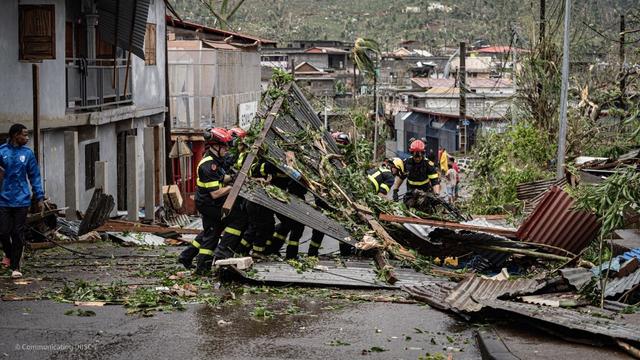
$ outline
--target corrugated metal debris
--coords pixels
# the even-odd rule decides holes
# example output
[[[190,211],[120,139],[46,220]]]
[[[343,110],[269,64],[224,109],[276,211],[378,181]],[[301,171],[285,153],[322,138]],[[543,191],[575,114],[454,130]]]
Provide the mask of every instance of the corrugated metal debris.
[[[513,296],[532,293],[540,289],[546,285],[546,281],[542,281],[530,279],[518,279],[513,281],[507,280],[492,280],[474,276],[470,276],[459,283],[453,291],[449,293],[445,300],[451,308],[466,312],[475,312],[481,310],[483,306],[483,301],[487,299],[496,299],[502,296],[509,295]]]
[[[519,299],[523,302],[532,304],[548,306],[553,307],[575,307],[579,306],[588,305],[588,301],[584,299],[581,299],[580,295],[575,293],[548,293],[550,294],[533,295],[523,296]]]
[[[110,232],[106,233],[112,238],[126,246],[160,246],[165,245],[165,238],[148,233],[130,233]]]
[[[595,215],[587,212],[573,210],[574,200],[566,193],[557,187],[552,187],[545,195],[534,211],[522,224],[516,233],[519,239],[541,244],[549,245],[561,249],[548,248],[547,251],[554,254],[566,256],[566,253],[561,248],[573,254],[577,254],[589,244],[595,237],[600,226]]]
[[[525,183],[519,184],[516,189],[517,195],[517,199],[523,201],[531,200],[550,189],[553,186],[562,187],[567,184],[566,179],[563,178],[559,180],[554,179],[550,180],[544,180]]]
[[[609,279],[606,285],[605,297],[610,298],[624,293],[627,291],[632,289],[640,284],[640,270],[638,270],[633,273],[627,276],[620,278],[613,279]]]
[[[414,298],[424,302],[433,307],[445,311],[452,310],[449,304],[445,301],[446,298],[457,285],[457,283],[449,281],[430,281],[425,283],[403,286],[402,290],[406,292]]]
[[[591,271],[584,268],[565,268],[559,270],[563,278],[572,286],[579,291],[586,285],[592,281],[594,275]]]
[[[597,316],[592,313],[587,313],[563,308],[547,307],[523,303],[494,299],[492,300],[484,300],[483,305],[489,308],[523,316],[530,320],[540,321],[546,323],[562,327],[569,330],[582,331],[597,335],[606,336],[613,339],[620,339],[634,341],[640,341],[640,326],[633,324],[626,323],[618,319],[613,320],[601,315]],[[602,314],[603,310],[597,309],[599,314]]]
[[[297,269],[287,263],[279,262],[260,263],[254,264],[249,272],[233,269],[247,281],[269,284],[290,284],[331,286],[351,288],[364,288],[397,289],[403,286],[415,285],[435,278],[409,269],[396,268],[394,271],[399,280],[394,285],[390,285],[379,279],[376,271],[368,261],[345,261],[344,266],[338,265],[333,261],[320,261],[314,268],[303,271]]]
[[[240,196],[250,201],[266,207],[280,214],[296,220],[309,227],[320,231],[340,241],[351,244],[355,244],[355,240],[350,237],[350,235],[342,225],[326,216],[303,201],[295,196],[290,196],[288,203],[284,203],[269,196],[262,187],[258,186],[249,187],[246,183],[240,194]]]

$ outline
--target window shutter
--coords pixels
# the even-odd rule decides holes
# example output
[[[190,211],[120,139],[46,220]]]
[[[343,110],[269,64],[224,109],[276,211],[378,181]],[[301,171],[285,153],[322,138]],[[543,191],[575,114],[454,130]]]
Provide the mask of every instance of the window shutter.
[[[19,5],[19,60],[35,61],[51,59],[55,59],[56,46],[55,31],[55,5]]]
[[[145,65],[156,65],[156,24],[146,23],[146,29],[144,45],[145,55]]]

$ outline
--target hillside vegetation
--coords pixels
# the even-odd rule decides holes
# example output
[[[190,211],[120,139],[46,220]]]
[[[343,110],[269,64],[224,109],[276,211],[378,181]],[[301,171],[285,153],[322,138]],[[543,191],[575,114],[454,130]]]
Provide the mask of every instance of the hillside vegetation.
[[[514,30],[520,39],[519,46],[527,47],[532,39],[537,38],[539,6],[539,0],[529,1],[495,0],[454,0],[432,1],[399,0],[246,0],[228,23],[234,30],[248,33],[279,41],[283,45],[294,39],[323,39],[352,41],[357,37],[369,37],[378,40],[386,50],[393,49],[400,40],[420,40],[433,51],[444,46],[455,46],[460,41],[472,42],[477,39],[485,39],[494,44],[509,44]],[[627,14],[630,22],[640,14],[640,4],[635,0],[583,0],[573,2],[572,40],[578,55],[602,55],[611,52],[615,44],[605,38],[617,39],[620,13]],[[200,0],[170,0],[179,14],[186,19],[214,26],[220,26]],[[560,36],[563,5],[561,0],[547,0],[548,30],[555,36]],[[213,1],[213,9],[219,9],[221,1]],[[229,7],[238,0],[229,2]]]

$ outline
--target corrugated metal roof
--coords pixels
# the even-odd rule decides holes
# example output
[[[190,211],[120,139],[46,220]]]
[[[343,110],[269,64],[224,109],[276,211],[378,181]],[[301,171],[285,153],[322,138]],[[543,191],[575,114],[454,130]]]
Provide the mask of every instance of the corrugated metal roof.
[[[218,35],[224,38],[231,36],[233,37],[233,40],[238,40],[246,42],[253,42],[258,41],[263,44],[272,45],[278,44],[275,41],[257,37],[251,35],[238,33],[210,27],[188,21],[181,21],[172,17],[167,14],[166,19],[167,25],[170,26],[190,30],[197,31],[201,31],[209,34]]]
[[[640,284],[640,270],[638,270],[633,273],[627,276],[621,278],[609,279],[606,285],[605,297],[613,297],[622,294]]]
[[[494,79],[489,79],[467,78],[466,81],[467,87],[471,89],[482,88],[508,88],[513,86],[511,79],[500,78]],[[455,88],[457,85],[455,78],[451,77],[452,78],[411,78],[411,81],[418,86],[422,88]]]
[[[126,50],[131,49],[131,52],[140,58],[144,60],[144,39],[146,32],[146,28],[149,6],[149,0],[126,1],[124,0],[102,0],[97,3],[97,9],[99,17],[98,26],[98,30],[102,38],[109,43]]]
[[[347,261],[343,265],[336,265],[336,261],[320,261],[315,268],[300,272],[289,264],[281,262],[258,263],[253,265],[250,273],[236,270],[241,276],[248,280],[261,283],[276,283],[331,286],[355,288],[368,288],[397,289],[403,286],[410,286],[434,279],[433,277],[409,269],[395,268],[394,272],[399,279],[394,285],[390,285],[377,278],[376,269],[367,261],[355,261]]]
[[[340,49],[331,47],[315,47],[307,49],[303,52],[308,53],[318,53],[323,54],[321,53],[332,54],[348,54],[349,52],[345,50]]]
[[[566,256],[567,254],[561,250],[564,249],[576,255],[583,249],[595,238],[600,226],[594,214],[582,211],[577,211],[573,209],[575,202],[568,194],[557,187],[552,187],[545,195],[531,215],[526,218],[517,231],[517,237],[521,240],[553,246],[561,249],[548,248],[550,253]]]
[[[621,339],[635,341],[640,341],[640,326],[634,324],[626,323],[621,319],[609,319],[605,317],[563,308],[547,307],[529,304],[494,299],[482,301],[484,305],[490,308],[524,316],[533,320],[539,321],[563,327],[570,330],[585,331],[592,334],[606,336],[615,339]],[[605,310],[597,309],[601,315]]]
[[[562,187],[567,184],[566,180],[567,179],[563,178],[559,180],[554,179],[548,180],[543,180],[519,184],[516,189],[517,193],[517,200],[528,200],[532,199],[536,197],[540,194],[546,192],[549,188],[553,186]]]
[[[513,281],[507,280],[492,280],[474,276],[469,276],[457,285],[455,289],[447,296],[445,300],[451,308],[466,312],[475,312],[481,310],[483,306],[483,301],[489,299],[496,299],[501,296],[508,295],[519,295],[532,293],[540,289],[546,285],[546,281],[542,281],[530,279],[518,279]]]
[[[448,311],[453,310],[445,300],[448,295],[457,285],[455,282],[447,281],[430,281],[420,284],[403,286],[402,290],[410,294],[414,298],[424,302],[433,307],[441,310]]]
[[[289,196],[289,203],[284,203],[269,196],[261,186],[251,186],[247,181],[240,192],[240,196],[250,201],[266,207],[278,213],[293,219],[311,228],[319,231],[338,240],[352,245],[355,244],[355,240],[351,238],[349,232],[340,224],[304,202],[299,198],[295,196]]]
[[[563,278],[572,286],[579,291],[586,285],[592,281],[593,275],[591,271],[584,268],[565,268],[559,270]]]

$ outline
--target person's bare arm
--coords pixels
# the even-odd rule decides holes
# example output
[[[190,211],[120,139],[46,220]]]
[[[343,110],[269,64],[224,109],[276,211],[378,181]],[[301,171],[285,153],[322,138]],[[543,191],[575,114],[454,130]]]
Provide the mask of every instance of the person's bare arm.
[[[232,188],[233,187],[227,186],[225,186],[217,190],[210,192],[210,196],[215,200],[225,196],[228,195]]]

